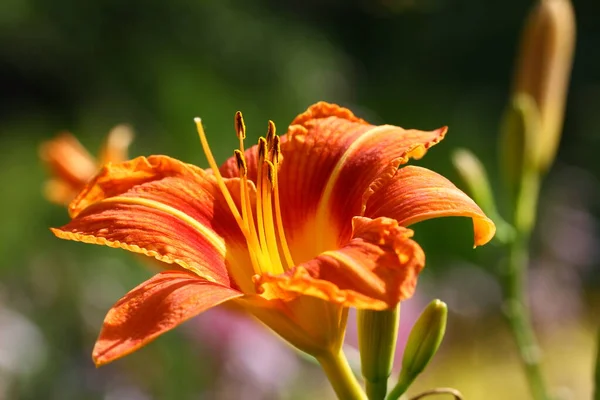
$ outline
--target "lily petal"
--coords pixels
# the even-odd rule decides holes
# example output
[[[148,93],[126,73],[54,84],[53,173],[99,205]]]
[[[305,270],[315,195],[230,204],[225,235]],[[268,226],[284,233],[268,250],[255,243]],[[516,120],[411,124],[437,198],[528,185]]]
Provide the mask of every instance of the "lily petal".
[[[362,214],[368,197],[394,175],[399,165],[405,163],[411,158],[420,159],[429,148],[442,140],[447,130],[445,127],[432,131],[408,130],[390,125],[374,126],[357,117],[349,110],[334,104],[319,101],[294,119],[286,135],[281,136],[281,148],[283,159],[279,172],[279,186],[282,216],[288,241],[294,260],[301,262],[308,260],[325,250],[339,246],[350,238],[352,217]],[[249,179],[256,180],[257,145],[245,152]],[[230,158],[219,169],[224,176],[234,177],[239,175],[236,159]]]
[[[40,157],[45,163],[54,177],[58,180],[64,182],[65,186],[71,187],[73,191],[77,191],[87,183],[92,176],[96,173],[97,169],[94,158],[92,156],[73,135],[65,132],[53,139],[43,143],[39,148]]]
[[[445,135],[446,128],[431,131],[407,130],[392,125],[373,126],[354,116],[349,110],[328,103],[318,103],[296,118],[290,127],[288,140],[282,146],[284,160],[279,173],[283,218],[287,231],[291,232],[289,239],[293,254],[296,247],[301,248],[303,253],[314,256],[327,249],[334,248],[349,239],[352,231],[350,222],[354,216],[361,215],[367,200],[373,191],[393,176],[399,165],[405,163],[411,158],[421,158],[429,147],[439,142]],[[313,250],[306,252],[308,243],[313,243]],[[307,195],[298,196],[299,191]],[[321,247],[314,247],[317,242]]]
[[[460,216],[472,218],[474,227],[474,238],[475,246],[485,245],[494,236],[496,228],[492,220],[488,218],[472,199],[460,190],[446,178],[428,169],[414,166],[406,166],[397,171],[393,179],[374,193],[369,199],[365,213],[366,217],[373,218],[385,216],[397,220],[400,225],[408,226],[414,223],[433,218],[449,216]]]
[[[226,266],[226,258],[238,256],[245,258],[236,261],[236,265],[246,262],[248,252],[244,247],[246,242],[214,181],[214,177],[201,169],[164,156],[153,156],[148,158],[140,157],[124,163],[105,166],[99,174],[69,206],[73,220],[61,228],[51,230],[61,238],[116,247],[151,256],[165,263],[176,264],[195,273],[204,278],[227,286],[231,285]],[[240,251],[233,251],[236,246]]]
[[[259,288],[265,289],[272,284],[280,290],[272,293],[286,293],[284,300],[290,300],[299,295],[313,296],[346,307],[380,310],[393,307],[399,302],[411,297],[415,288],[418,274],[424,266],[424,253],[417,243],[410,239],[413,232],[399,225],[395,220],[388,218],[371,219],[357,216],[353,220],[353,239],[338,250],[324,252],[314,259],[298,266],[281,275],[266,274],[255,278],[256,283]]]
[[[306,296],[297,296],[288,300],[276,299],[268,300],[259,295],[247,295],[232,302],[239,305],[295,347],[309,354],[316,354],[328,349],[339,349],[343,341],[345,328],[348,309],[316,297]]]
[[[205,280],[192,273],[180,271],[166,271],[156,275],[132,290],[116,303],[108,313],[104,321],[102,329],[93,351],[92,357],[97,366],[103,365],[129,354],[147,344],[163,333],[206,310],[228,300],[242,296],[240,292],[231,288]]]
[[[109,133],[100,154],[100,166],[101,166],[110,162],[115,163],[124,161],[128,159],[128,149],[134,137],[133,131],[130,126],[122,124],[114,127]]]

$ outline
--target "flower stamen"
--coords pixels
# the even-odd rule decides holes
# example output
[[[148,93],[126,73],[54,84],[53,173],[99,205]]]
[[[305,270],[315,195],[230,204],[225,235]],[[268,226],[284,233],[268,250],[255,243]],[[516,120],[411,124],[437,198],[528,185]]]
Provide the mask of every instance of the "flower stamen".
[[[271,149],[273,148],[273,142],[276,137],[276,127],[273,121],[269,120],[268,124],[268,128],[266,138],[268,148]]]
[[[239,111],[235,112],[234,122],[236,133],[236,134],[240,142],[240,147],[239,149],[242,155],[244,154],[244,140],[246,137],[246,129],[243,117],[241,112]]]
[[[253,270],[255,274],[271,273],[278,274],[292,268],[294,264],[285,235],[282,218],[278,188],[278,170],[281,159],[280,139],[276,134],[276,128],[273,121],[269,121],[266,137],[260,137],[258,141],[258,158],[256,186],[256,207],[254,211],[252,204],[248,178],[248,168],[244,154],[244,140],[246,136],[246,129],[242,113],[238,111],[235,115],[234,120],[236,134],[239,140],[239,148],[233,152],[238,167],[240,182],[240,202],[241,212],[237,207],[218,168],[207,141],[206,136],[199,118],[195,119],[196,124],[203,148],[210,166],[213,171],[220,189],[238,225],[244,234],[250,255]]]
[[[247,174],[247,165],[243,153],[239,150],[235,150],[234,154],[240,174],[240,199],[242,211],[242,217],[245,225],[248,230],[248,235],[247,240],[250,247],[257,250],[260,250],[260,246],[258,242],[251,205],[249,193],[247,186],[248,185]],[[258,251],[256,255],[254,252],[250,252],[253,258],[253,269],[255,273],[260,272],[260,264],[256,258],[257,254],[259,259],[264,258],[262,252]]]
[[[275,173],[273,163],[268,160],[265,160],[264,164],[266,171],[265,177],[264,178],[262,202],[266,242],[272,264],[276,271],[271,271],[274,272],[283,273],[284,271],[280,256],[279,255],[279,248],[275,231],[275,227],[273,219],[272,195],[273,189],[273,181]]]
[[[274,209],[278,238],[285,262],[285,270],[291,269],[295,265],[291,255],[285,234],[280,206],[279,196],[278,173],[277,173],[279,164],[281,151],[280,148],[280,140],[278,136],[275,136],[273,146],[273,156],[272,158],[274,167],[273,180],[272,178],[273,193]]]
[[[217,183],[238,225],[245,235],[247,235],[247,230],[240,214],[231,195],[219,170],[218,166],[210,149],[200,118],[196,117],[194,120],[201,142],[202,147],[208,162],[213,172],[214,172]]]
[[[267,143],[264,137],[260,137],[258,141],[258,157],[257,180],[256,209],[258,234],[260,245],[262,249],[267,249],[264,222],[263,209],[262,205],[263,201],[263,189],[264,185],[263,176],[264,175],[263,166],[267,150]]]
[[[244,218],[240,214],[220,172],[209,145],[200,118],[194,119],[205,155],[217,181],[220,190],[232,214],[244,236],[248,244],[252,266],[254,271],[260,271],[260,266],[262,263],[263,255],[258,244],[253,238],[253,236]],[[242,156],[238,161],[238,167],[242,166],[244,176],[246,173],[246,163]],[[242,196],[241,203],[244,208],[244,202],[247,202],[250,196]],[[243,178],[241,184],[241,191],[245,191],[246,187]],[[243,271],[238,272],[243,276]]]

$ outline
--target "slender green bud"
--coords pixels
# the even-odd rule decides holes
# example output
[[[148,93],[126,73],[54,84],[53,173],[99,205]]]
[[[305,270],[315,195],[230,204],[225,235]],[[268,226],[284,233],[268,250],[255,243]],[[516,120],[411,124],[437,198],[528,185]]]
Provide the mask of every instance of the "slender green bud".
[[[431,360],[437,351],[441,343],[445,333],[447,318],[447,305],[440,300],[436,299],[431,302],[422,313],[410,333],[402,362],[402,371],[401,375],[415,376],[421,373]]]
[[[481,208],[487,216],[493,220],[497,227],[496,238],[504,243],[510,242],[514,235],[514,229],[507,222],[503,220],[499,213],[495,203],[492,189],[484,166],[477,156],[467,149],[458,149],[452,153],[452,161],[458,173],[466,185],[466,191],[475,201]]]
[[[530,232],[535,223],[537,208],[537,201],[539,190],[540,175],[536,163],[536,159],[531,155],[535,153],[541,127],[541,116],[534,100],[530,95],[521,93],[513,98],[506,112],[502,126],[500,148],[501,169],[504,176],[512,211],[511,220],[515,230],[522,233]]]
[[[576,28],[573,8],[569,0],[540,0],[534,7],[528,17],[523,33],[515,71],[513,87],[513,95],[526,94],[532,97],[539,110],[541,124],[535,144],[535,152],[529,155],[534,161],[536,168],[542,172],[548,168],[554,159],[558,146],[562,129],[567,92],[573,60]]]
[[[513,199],[519,192],[522,176],[531,171],[536,171],[535,160],[536,147],[541,124],[539,111],[535,101],[529,94],[522,93],[513,97],[505,113],[501,126],[499,152],[500,150],[500,167],[510,195]]]
[[[397,338],[400,313],[400,306],[398,305],[395,309],[379,311],[367,310],[359,310],[357,319],[358,329],[359,346],[361,361],[361,369],[365,382],[367,394],[370,400],[383,400],[387,392],[387,382],[392,370]]]
[[[425,368],[436,353],[441,343],[445,333],[447,317],[447,305],[439,299],[434,300],[426,307],[413,327],[409,336],[402,362],[402,367],[397,384],[387,398],[397,398],[405,392],[416,378]]]
[[[458,149],[452,153],[452,160],[455,167],[466,185],[469,193],[475,201],[487,215],[493,214],[497,214],[497,210],[492,191],[485,168],[477,156],[467,149]]]

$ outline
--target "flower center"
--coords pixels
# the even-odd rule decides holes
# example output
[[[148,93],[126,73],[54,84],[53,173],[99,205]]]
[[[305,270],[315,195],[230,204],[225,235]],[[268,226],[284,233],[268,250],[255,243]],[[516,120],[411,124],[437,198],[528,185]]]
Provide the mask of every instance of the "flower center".
[[[217,180],[218,185],[235,219],[245,238],[254,274],[262,274],[267,273],[280,274],[291,268],[294,264],[286,239],[282,221],[278,188],[278,169],[281,161],[280,138],[276,134],[275,124],[269,120],[267,135],[258,139],[258,152],[255,205],[252,202],[251,191],[254,187],[253,182],[249,181],[247,164],[244,154],[244,140],[246,136],[246,130],[242,114],[238,111],[235,115],[235,128],[240,144],[238,148],[234,153],[238,168],[240,181],[239,208],[233,198],[221,174],[211,151],[200,119],[196,117],[195,122],[205,154]],[[248,276],[244,273],[240,276]]]

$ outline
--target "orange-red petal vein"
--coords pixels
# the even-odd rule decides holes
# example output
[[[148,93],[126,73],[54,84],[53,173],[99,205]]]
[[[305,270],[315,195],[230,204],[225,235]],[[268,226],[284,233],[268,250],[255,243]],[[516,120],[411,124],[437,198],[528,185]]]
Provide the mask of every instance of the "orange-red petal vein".
[[[132,290],[114,305],[105,318],[102,329],[93,351],[93,359],[97,365],[102,365],[129,354],[150,342],[163,333],[206,310],[228,300],[242,296],[240,292],[234,289],[207,281],[191,273],[180,271],[166,271],[156,275]]]
[[[460,190],[446,178],[428,169],[414,166],[408,166],[398,170],[393,179],[374,193],[368,201],[365,213],[366,217],[374,218],[383,216],[396,219],[402,226],[408,226],[414,223],[428,219],[449,216],[460,216],[472,218],[474,226],[475,246],[480,246],[490,241],[495,232],[495,224],[483,212],[472,199]]]
[[[245,265],[248,257],[244,237],[228,209],[216,184],[213,176],[200,169],[163,156],[155,156],[147,158],[140,158],[120,164],[106,166],[71,205],[73,220],[62,228],[54,231],[59,237],[122,248],[155,257],[163,262],[175,263],[200,275],[207,279],[227,285],[231,284],[226,262],[226,257],[234,265]],[[235,186],[239,182],[232,180],[226,184]],[[238,271],[237,276],[243,273]]]
[[[283,218],[294,260],[306,261],[307,257],[298,254],[314,256],[325,250],[336,247],[350,238],[352,217],[362,215],[366,201],[372,192],[392,177],[398,166],[412,158],[421,158],[429,147],[439,142],[445,135],[446,128],[431,131],[409,130],[390,125],[374,126],[353,116],[350,111],[328,103],[318,103],[296,119],[290,127],[285,142],[281,145],[284,161],[279,172],[280,190]],[[316,241],[314,235],[321,235]],[[304,195],[298,196],[298,191]]]

